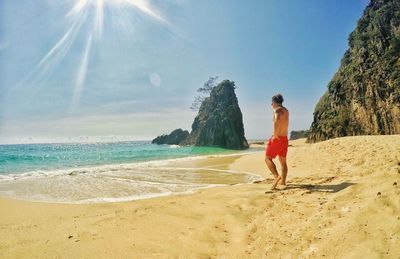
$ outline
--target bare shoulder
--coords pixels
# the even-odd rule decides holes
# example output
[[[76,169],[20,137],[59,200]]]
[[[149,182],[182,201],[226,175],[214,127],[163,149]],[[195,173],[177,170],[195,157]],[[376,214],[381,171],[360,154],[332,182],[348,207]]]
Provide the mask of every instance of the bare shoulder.
[[[289,111],[284,107],[280,107],[275,110],[275,115],[277,119],[283,118],[284,117],[288,117],[289,115]]]
[[[278,109],[281,110],[281,113],[287,113],[288,115],[289,111],[286,107],[283,106]]]
[[[280,115],[285,113],[286,108],[282,107],[280,107],[276,109],[275,112],[275,113]]]

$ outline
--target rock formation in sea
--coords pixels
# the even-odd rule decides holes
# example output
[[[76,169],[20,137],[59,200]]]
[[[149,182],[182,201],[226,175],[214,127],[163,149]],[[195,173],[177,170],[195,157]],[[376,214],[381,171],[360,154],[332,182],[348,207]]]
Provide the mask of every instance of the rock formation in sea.
[[[233,81],[225,80],[212,88],[210,96],[205,98],[200,107],[197,115],[194,120],[190,134],[179,142],[180,145],[209,146],[221,147],[231,149],[245,149],[249,147],[246,139],[244,135],[244,130],[242,113],[238,104],[238,100],[235,93],[235,85]],[[166,143],[165,139],[169,138],[171,134],[158,137],[152,141],[159,144]]]
[[[169,134],[164,134],[153,139],[152,142],[154,144],[162,144],[177,145],[185,139],[189,134],[190,133],[186,130],[182,130],[181,128],[179,128],[174,130]]]
[[[309,143],[342,136],[380,134],[400,134],[400,0],[371,0],[357,24],[356,29],[349,35],[349,48],[342,58],[340,67],[328,85],[328,89],[320,99],[315,108],[313,120],[308,138]]]
[[[242,115],[235,92],[235,86],[234,81],[224,80],[212,89],[210,96],[203,101],[200,107],[199,111],[192,124],[192,130],[189,136],[183,142],[183,144],[192,144],[198,146],[216,146],[231,149],[245,149],[249,147],[246,139],[244,135],[244,129]]]

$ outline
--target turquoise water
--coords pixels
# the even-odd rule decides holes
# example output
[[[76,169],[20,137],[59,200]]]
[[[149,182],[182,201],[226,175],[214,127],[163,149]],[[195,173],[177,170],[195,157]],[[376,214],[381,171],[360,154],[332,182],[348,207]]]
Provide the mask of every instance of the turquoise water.
[[[191,146],[181,147],[174,145],[160,145],[152,144],[147,141],[136,141],[134,142],[96,143],[48,144],[30,144],[0,145],[0,174],[15,173],[20,173],[39,170],[52,170],[59,169],[76,168],[84,166],[89,166],[126,163],[177,158],[192,156],[216,154],[228,154],[235,151],[214,147],[193,147]]]
[[[250,182],[261,178],[249,172],[235,171],[218,166],[214,168],[207,166],[202,167],[192,163],[186,163],[180,164],[179,162],[198,159],[205,156],[228,156],[249,151],[238,151],[212,147],[196,147],[190,146],[182,147],[174,145],[157,145],[144,141],[130,142],[98,143],[87,144],[34,144],[0,145],[0,196],[29,200],[52,202],[73,203],[116,202],[191,192],[197,189],[241,183]]]

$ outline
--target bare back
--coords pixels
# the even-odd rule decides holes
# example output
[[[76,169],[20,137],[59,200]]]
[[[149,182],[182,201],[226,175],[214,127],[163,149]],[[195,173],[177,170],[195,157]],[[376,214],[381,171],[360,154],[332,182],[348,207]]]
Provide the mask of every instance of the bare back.
[[[288,134],[289,115],[289,111],[284,107],[282,106],[278,108],[277,108],[274,113],[274,133],[278,136],[287,136]]]

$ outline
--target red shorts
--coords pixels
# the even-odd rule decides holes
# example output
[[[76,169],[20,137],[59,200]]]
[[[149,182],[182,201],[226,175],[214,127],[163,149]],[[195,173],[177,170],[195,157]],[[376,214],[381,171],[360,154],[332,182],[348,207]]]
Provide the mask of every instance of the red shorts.
[[[288,137],[286,136],[281,136],[276,139],[272,140],[272,136],[268,141],[267,146],[265,151],[265,155],[271,158],[275,158],[277,155],[282,157],[286,157],[288,148]]]

